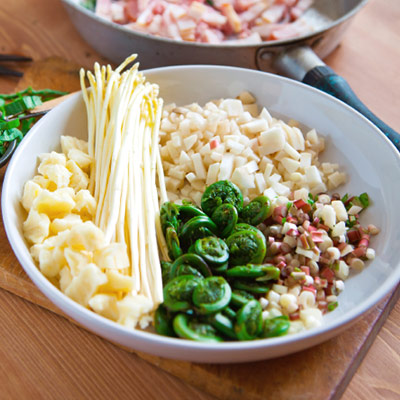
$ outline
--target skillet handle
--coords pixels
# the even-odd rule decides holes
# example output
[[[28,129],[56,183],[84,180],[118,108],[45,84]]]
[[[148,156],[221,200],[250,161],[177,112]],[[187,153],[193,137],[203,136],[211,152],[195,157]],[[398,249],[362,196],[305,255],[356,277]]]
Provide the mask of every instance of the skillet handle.
[[[316,66],[306,73],[302,81],[303,82],[334,96],[357,110],[377,126],[388,138],[400,152],[400,135],[381,120],[367,108],[355,94],[345,79],[337,74],[329,67],[325,65],[320,66]]]

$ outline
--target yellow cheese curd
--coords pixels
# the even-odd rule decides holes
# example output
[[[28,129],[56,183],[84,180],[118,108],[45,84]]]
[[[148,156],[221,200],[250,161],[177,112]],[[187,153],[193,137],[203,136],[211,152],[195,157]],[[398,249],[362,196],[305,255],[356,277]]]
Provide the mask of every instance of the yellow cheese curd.
[[[145,328],[151,320],[152,302],[147,298],[132,291],[135,282],[133,277],[129,275],[129,261],[126,245],[121,243],[106,244],[105,235],[93,222],[96,211],[96,201],[88,190],[89,180],[88,172],[93,161],[88,154],[88,146],[87,142],[68,136],[61,136],[62,153],[54,152],[43,154],[39,157],[38,175],[26,182],[21,202],[28,215],[23,225],[24,236],[29,244],[32,257],[37,263],[41,272],[57,287],[71,299],[105,317],[132,328],[139,324],[141,328]]]

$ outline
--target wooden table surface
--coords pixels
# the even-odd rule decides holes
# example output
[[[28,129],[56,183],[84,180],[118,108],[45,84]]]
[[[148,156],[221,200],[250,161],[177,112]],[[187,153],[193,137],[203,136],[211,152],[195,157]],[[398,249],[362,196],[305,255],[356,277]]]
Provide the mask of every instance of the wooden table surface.
[[[0,399],[112,399],[117,398],[142,399],[184,399],[205,400],[213,398],[143,360],[72,324],[63,318],[0,289]],[[340,74],[345,77],[362,100],[379,116],[396,130],[400,132],[400,0],[370,0],[366,7],[357,15],[342,43],[325,61]],[[29,55],[36,60],[51,56],[59,56],[89,68],[95,60],[104,61],[80,37],[73,27],[60,3],[53,0],[14,0],[10,2],[0,1],[0,53],[16,53]],[[400,302],[398,302],[387,320],[344,394],[342,399],[400,399]],[[18,81],[0,77],[0,92],[12,91]]]

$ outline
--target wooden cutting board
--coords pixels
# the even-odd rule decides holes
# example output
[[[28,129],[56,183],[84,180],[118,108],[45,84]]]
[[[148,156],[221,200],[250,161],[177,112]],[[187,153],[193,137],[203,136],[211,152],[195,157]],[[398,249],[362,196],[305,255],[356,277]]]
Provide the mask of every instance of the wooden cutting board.
[[[224,365],[199,364],[169,360],[141,353],[136,354],[151,363],[220,399],[243,399],[256,400],[270,398],[277,400],[284,399],[299,400],[313,398],[314,400],[339,399],[390,312],[400,296],[400,286],[348,330],[335,338],[313,348],[288,356],[272,360],[244,364]],[[25,273],[14,255],[6,237],[2,222],[0,222],[0,287],[69,319],[40,292]],[[48,59],[35,63],[26,70],[25,76],[17,85],[18,90],[31,86],[37,89],[48,88],[69,91],[79,90],[78,67],[60,59]],[[2,184],[5,168],[0,171],[0,179]]]

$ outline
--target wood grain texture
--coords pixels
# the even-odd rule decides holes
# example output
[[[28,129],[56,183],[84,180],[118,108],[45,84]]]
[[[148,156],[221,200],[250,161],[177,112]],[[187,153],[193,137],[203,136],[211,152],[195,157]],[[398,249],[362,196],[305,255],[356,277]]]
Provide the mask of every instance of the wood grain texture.
[[[385,303],[375,309],[346,333],[331,341],[296,355],[266,362],[227,366],[203,365],[174,362],[142,354],[137,357],[71,324],[63,318],[32,305],[0,290],[0,399],[62,398],[111,399],[126,395],[133,399],[170,398],[211,399],[210,395],[196,390],[187,382],[223,399],[298,398],[328,399],[340,397],[359,362],[371,343],[382,320],[376,321],[377,315],[384,316]],[[395,129],[400,130],[399,96],[400,34],[400,2],[396,0],[371,0],[355,19],[340,47],[326,59],[327,63],[348,80],[361,99],[379,116]],[[60,3],[53,0],[15,0],[0,3],[0,52],[30,55],[37,61],[56,56],[64,58],[77,65],[91,67],[94,61],[105,62],[77,34]],[[344,400],[377,398],[388,399],[399,397],[399,302],[381,331],[343,396]],[[5,282],[9,289],[50,309],[57,311],[29,280],[21,281],[26,278],[3,236],[4,232],[1,228],[0,264],[11,268],[0,272],[0,281]],[[0,92],[12,91],[19,81],[0,78]],[[26,78],[34,84],[46,74],[28,72]],[[58,64],[60,74],[68,71],[65,65]],[[14,65],[17,69],[28,70],[29,66]],[[180,380],[162,371],[167,370],[182,379]],[[161,368],[154,368],[143,359]],[[52,87],[51,79],[45,85]]]
[[[1,400],[12,399],[61,399],[70,400],[85,399],[152,399],[162,400],[175,399],[212,400],[213,397],[202,393],[174,377],[152,366],[135,355],[125,351],[51,313],[29,303],[0,289],[0,365],[0,396]],[[51,331],[51,337],[43,333]]]
[[[340,46],[328,57],[324,61],[347,80],[354,91],[367,106],[379,117],[396,131],[400,131],[400,98],[399,94],[400,88],[400,76],[399,72],[400,60],[400,4],[399,0],[369,0],[366,6],[355,17]]]
[[[400,302],[397,302],[389,317],[357,372],[343,395],[342,400],[353,400],[376,399],[394,400],[400,398],[400,327],[399,323],[400,319]]]

